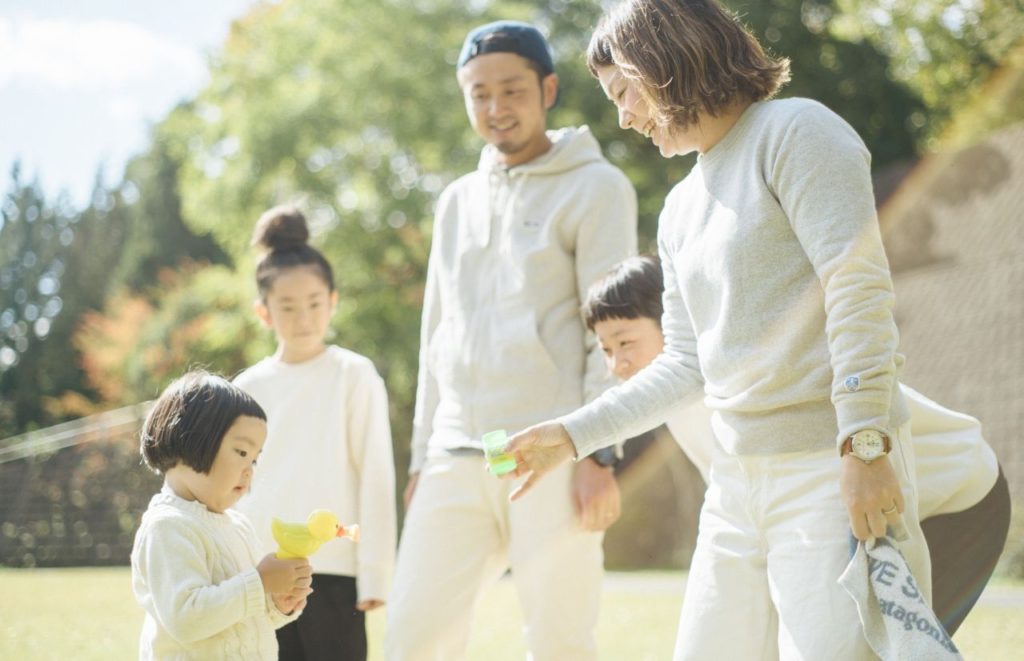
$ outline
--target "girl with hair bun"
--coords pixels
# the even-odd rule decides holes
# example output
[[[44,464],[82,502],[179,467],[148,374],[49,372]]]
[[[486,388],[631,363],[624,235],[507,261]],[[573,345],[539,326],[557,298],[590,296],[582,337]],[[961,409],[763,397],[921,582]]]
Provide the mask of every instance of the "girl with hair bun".
[[[325,341],[338,297],[331,265],[319,250],[309,244],[310,234],[304,214],[292,205],[269,209],[257,221],[252,244],[265,251],[256,267],[258,298],[254,307],[260,321],[276,335],[277,351],[239,374],[234,383],[254,397],[268,414],[268,435],[261,462],[259,486],[238,504],[252,520],[265,549],[276,549],[270,530],[270,519],[304,520],[313,509],[331,509],[342,521],[359,523],[363,532],[360,544],[325,544],[313,558],[313,590],[301,619],[277,631],[281,659],[366,659],[365,612],[383,605],[389,588],[397,536],[392,447],[385,384],[368,358]]]

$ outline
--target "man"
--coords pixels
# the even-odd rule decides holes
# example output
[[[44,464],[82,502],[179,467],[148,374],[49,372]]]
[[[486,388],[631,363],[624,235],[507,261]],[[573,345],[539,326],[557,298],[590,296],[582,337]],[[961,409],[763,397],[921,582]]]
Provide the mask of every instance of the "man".
[[[393,661],[460,658],[466,651],[471,613],[479,593],[510,568],[524,613],[527,642],[534,660],[595,659],[594,635],[603,567],[602,532],[619,516],[619,493],[611,472],[614,452],[568,466],[529,498],[510,506],[507,497],[513,485],[487,473],[479,438],[489,430],[519,428],[572,410],[609,386],[601,355],[580,316],[579,305],[587,286],[619,260],[636,252],[636,198],[626,177],[602,157],[599,146],[586,127],[546,132],[546,114],[557,98],[558,84],[547,42],[532,25],[505,21],[481,26],[468,35],[458,60],[457,75],[473,130],[486,142],[477,170],[453,182],[439,198],[424,301],[418,384],[406,518],[389,610],[386,654]]]

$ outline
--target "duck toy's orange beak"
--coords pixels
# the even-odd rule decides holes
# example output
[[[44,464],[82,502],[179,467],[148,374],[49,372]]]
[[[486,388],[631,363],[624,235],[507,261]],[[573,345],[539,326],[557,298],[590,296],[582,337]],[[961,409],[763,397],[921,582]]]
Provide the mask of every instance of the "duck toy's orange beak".
[[[339,526],[336,537],[347,538],[354,542],[358,542],[360,537],[360,529],[358,524],[352,524],[347,526]]]

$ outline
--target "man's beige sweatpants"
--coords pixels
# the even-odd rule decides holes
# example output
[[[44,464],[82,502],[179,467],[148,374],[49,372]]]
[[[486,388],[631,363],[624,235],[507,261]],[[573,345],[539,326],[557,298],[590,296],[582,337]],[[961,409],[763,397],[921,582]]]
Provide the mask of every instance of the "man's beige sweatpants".
[[[510,568],[523,613],[524,629],[531,660],[540,661],[573,661],[596,659],[595,627],[597,622],[603,568],[602,533],[582,531],[571,501],[572,465],[566,465],[546,476],[523,498],[510,504],[507,497],[519,480],[496,478],[487,472],[482,454],[430,457],[423,469],[403,528],[393,589],[387,604],[386,657],[389,661],[454,661],[465,656],[474,608],[484,589],[491,586]],[[509,618],[519,619],[519,613],[507,613]]]

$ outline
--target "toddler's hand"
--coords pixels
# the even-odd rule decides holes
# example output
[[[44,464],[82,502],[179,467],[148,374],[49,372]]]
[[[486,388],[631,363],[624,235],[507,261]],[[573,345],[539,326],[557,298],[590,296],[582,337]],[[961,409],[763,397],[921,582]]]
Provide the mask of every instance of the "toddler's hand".
[[[304,608],[307,602],[308,595],[312,592],[312,588],[306,588],[301,590],[297,590],[292,593],[285,595],[272,594],[271,596],[276,607],[282,614],[289,615]]]
[[[277,595],[284,595],[291,594],[296,590],[308,589],[311,584],[312,576],[312,569],[307,559],[299,558],[279,559],[272,553],[264,557],[257,566],[265,592]]]

